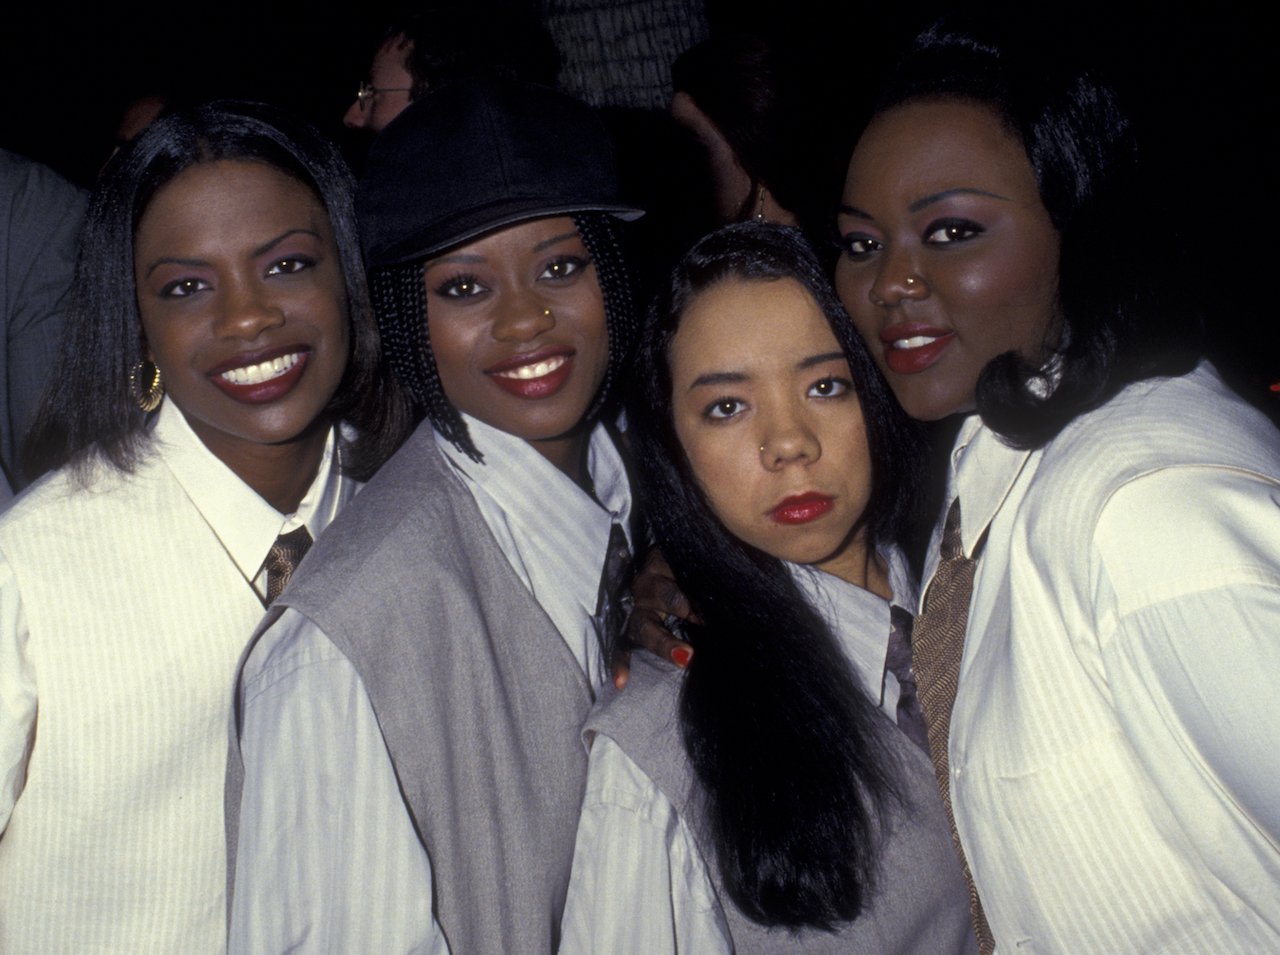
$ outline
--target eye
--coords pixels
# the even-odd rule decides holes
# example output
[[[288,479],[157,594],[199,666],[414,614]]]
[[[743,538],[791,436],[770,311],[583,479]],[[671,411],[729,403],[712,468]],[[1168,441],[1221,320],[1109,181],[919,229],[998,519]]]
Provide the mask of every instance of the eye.
[[[880,241],[868,235],[861,233],[849,233],[838,236],[836,244],[847,257],[854,260],[862,259],[882,249],[883,245]]]
[[[712,420],[721,421],[729,419],[739,414],[744,410],[745,406],[741,400],[734,398],[718,398],[704,409],[704,417]]]
[[[166,283],[160,290],[160,297],[175,298],[187,297],[210,287],[205,280],[194,278],[183,278]]]
[[[473,277],[468,275],[459,275],[448,278],[437,286],[434,291],[436,295],[448,298],[461,299],[471,298],[484,293],[488,289]]]
[[[807,393],[808,397],[823,398],[833,398],[842,396],[848,392],[852,383],[846,380],[833,377],[826,377],[815,382],[810,386]]]
[[[946,219],[933,222],[925,229],[924,242],[932,244],[942,244],[966,241],[980,235],[985,231],[982,226],[969,220],[959,219]]]
[[[270,265],[266,272],[267,275],[280,275],[293,274],[311,267],[316,263],[310,258],[298,256],[299,257],[288,257],[277,260]]]
[[[539,279],[554,280],[564,280],[574,275],[587,266],[587,260],[579,256],[565,255],[552,260],[538,277]]]

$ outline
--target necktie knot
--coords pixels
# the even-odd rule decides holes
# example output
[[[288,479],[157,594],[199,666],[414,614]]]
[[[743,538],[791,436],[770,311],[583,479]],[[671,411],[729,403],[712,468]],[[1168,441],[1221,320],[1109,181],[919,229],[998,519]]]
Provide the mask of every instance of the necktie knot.
[[[267,591],[266,602],[268,606],[275,602],[287,585],[294,571],[312,545],[313,540],[305,525],[288,533],[278,536],[271,548],[265,562],[267,573]]]

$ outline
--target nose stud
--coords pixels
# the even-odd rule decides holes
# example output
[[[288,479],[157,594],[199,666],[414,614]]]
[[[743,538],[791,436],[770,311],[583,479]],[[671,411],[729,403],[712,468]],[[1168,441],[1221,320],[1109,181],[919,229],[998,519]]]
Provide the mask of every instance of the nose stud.
[[[553,311],[549,308],[544,308],[542,311],[543,316],[548,318],[553,317]]]

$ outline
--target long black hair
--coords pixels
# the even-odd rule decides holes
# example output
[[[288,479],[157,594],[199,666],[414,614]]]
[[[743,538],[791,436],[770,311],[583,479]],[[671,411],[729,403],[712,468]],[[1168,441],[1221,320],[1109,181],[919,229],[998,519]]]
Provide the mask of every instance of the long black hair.
[[[953,19],[937,22],[918,36],[880,96],[877,114],[909,101],[956,98],[988,106],[1022,143],[1038,185],[1040,197],[1060,237],[1059,301],[1063,327],[1049,370],[1057,384],[1045,389],[1045,365],[1010,352],[996,357],[981,371],[976,388],[976,406],[984,422],[1014,447],[1042,447],[1076,417],[1103,404],[1131,382],[1151,377],[1183,375],[1193,368],[1201,352],[1199,323],[1176,293],[1159,259],[1160,245],[1141,234],[1151,220],[1133,123],[1123,110],[1117,92],[1093,72],[1060,53],[1050,38],[1002,38],[989,24],[969,24]]]
[[[875,884],[883,808],[898,796],[895,762],[884,744],[886,725],[829,628],[803,597],[782,561],[735,538],[712,512],[675,432],[669,348],[683,315],[696,297],[723,281],[797,280],[820,307],[849,363],[866,426],[872,466],[872,491],[865,519],[869,544],[890,540],[913,510],[921,444],[916,427],[903,413],[845,313],[814,254],[797,229],[748,223],[728,226],[700,240],[677,267],[651,309],[638,350],[629,419],[641,495],[657,542],[702,622],[687,631],[696,651],[682,690],[680,717],[685,745],[695,772],[705,789],[720,874],[733,902],[750,918],[768,925],[829,928],[859,915]]]
[[[459,450],[478,462],[482,459],[458,410],[444,393],[430,340],[427,318],[427,302],[423,279],[424,262],[420,260],[373,270],[372,293],[388,361],[413,398],[418,420],[424,417]],[[614,218],[606,213],[582,212],[571,217],[591,259],[602,294],[608,339],[608,359],[603,383],[583,421],[596,420],[613,399],[614,386],[627,364],[637,328],[631,281]]]
[[[163,116],[111,159],[93,191],[79,243],[58,376],[47,389],[25,450],[26,470],[33,475],[70,463],[84,466],[98,456],[119,470],[130,471],[149,438],[146,416],[131,399],[128,386],[129,371],[146,356],[135,285],[133,251],[137,226],[155,194],[186,169],[201,163],[232,159],[264,163],[305,184],[325,208],[332,226],[342,268],[351,327],[350,352],[345,374],[326,412],[335,419],[345,419],[356,426],[359,437],[343,458],[350,472],[364,478],[390,454],[385,435],[400,434],[409,404],[380,364],[380,348],[366,284],[355,223],[351,174],[337,149],[308,125],[274,108],[254,103],[216,102]]]

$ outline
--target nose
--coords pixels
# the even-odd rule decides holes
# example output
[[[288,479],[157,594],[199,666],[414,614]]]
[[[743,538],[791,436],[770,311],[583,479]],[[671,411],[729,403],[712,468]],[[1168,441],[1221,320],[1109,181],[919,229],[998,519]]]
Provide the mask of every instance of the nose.
[[[270,329],[283,325],[286,319],[283,307],[273,299],[267,290],[251,283],[230,283],[226,288],[221,308],[217,316],[217,330],[221,335],[251,341]]]
[[[355,130],[363,129],[368,125],[368,111],[364,109],[360,100],[357,97],[351,104],[343,116],[343,124],[348,128]]]
[[[531,341],[556,326],[555,312],[535,295],[510,296],[507,301],[499,303],[493,321],[492,334],[495,340],[518,343]]]
[[[915,266],[911,256],[904,252],[891,249],[882,257],[874,280],[868,291],[868,298],[876,306],[893,307],[905,300],[918,300],[928,296],[929,288],[923,276]]]
[[[816,434],[800,414],[793,413],[771,417],[760,436],[759,451],[762,465],[769,471],[775,471],[795,463],[812,464],[821,457],[821,444]]]

